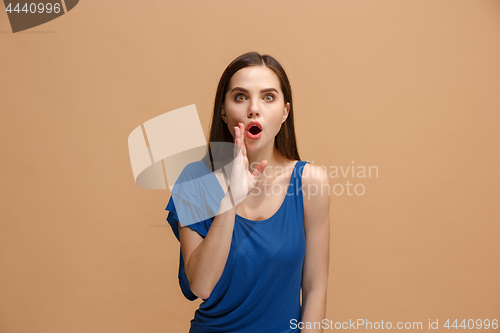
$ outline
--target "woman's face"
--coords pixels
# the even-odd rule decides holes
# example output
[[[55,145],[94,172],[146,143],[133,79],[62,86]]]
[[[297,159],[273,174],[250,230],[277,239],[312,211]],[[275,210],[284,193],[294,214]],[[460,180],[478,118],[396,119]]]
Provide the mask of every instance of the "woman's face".
[[[290,107],[289,103],[284,104],[284,96],[281,90],[278,76],[270,69],[264,66],[250,66],[238,70],[232,77],[229,82],[228,92],[226,93],[224,106],[222,112],[222,118],[227,124],[229,130],[234,138],[234,129],[241,121],[245,126],[245,140],[248,151],[258,151],[265,147],[270,143],[274,144],[274,139],[281,127],[281,125],[287,118]]]

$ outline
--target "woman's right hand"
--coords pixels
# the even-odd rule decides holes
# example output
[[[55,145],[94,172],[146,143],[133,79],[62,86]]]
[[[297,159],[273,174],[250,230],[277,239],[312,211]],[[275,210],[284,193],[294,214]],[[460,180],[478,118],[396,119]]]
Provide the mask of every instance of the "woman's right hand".
[[[239,123],[239,125],[234,127],[235,138],[234,157],[230,181],[230,190],[229,192],[232,196],[235,205],[237,205],[244,200],[245,197],[250,194],[257,184],[261,175],[267,166],[267,160],[261,161],[257,167],[251,173],[249,170],[249,162],[248,160],[244,133],[245,129],[244,124]]]

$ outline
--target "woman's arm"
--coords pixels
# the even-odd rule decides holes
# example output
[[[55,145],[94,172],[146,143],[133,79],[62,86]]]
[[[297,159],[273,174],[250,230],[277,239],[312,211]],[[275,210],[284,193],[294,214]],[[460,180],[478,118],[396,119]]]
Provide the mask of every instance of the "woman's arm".
[[[204,238],[195,231],[187,227],[179,228],[179,238],[185,266],[185,272],[188,279],[191,292],[200,298],[207,299],[222,275],[229,254],[235,222],[236,207],[256,185],[267,165],[267,161],[261,161],[257,167],[250,173],[249,165],[245,143],[244,134],[245,128],[243,123],[239,123],[235,128],[235,145],[233,166],[230,183],[228,190],[221,203],[219,210],[211,224],[209,230]]]
[[[205,238],[204,238],[195,231],[186,226],[179,229],[179,235],[185,266],[185,270],[192,293],[202,299],[207,299],[210,295],[214,287],[222,275],[229,253],[235,221],[235,210],[227,193],[222,201],[220,211],[226,211],[222,213],[218,213],[212,222],[211,226]],[[227,211],[227,207],[231,207]]]
[[[304,222],[305,226],[306,248],[302,280],[302,307],[301,320],[306,326],[308,321],[313,329],[309,329],[305,328],[300,331],[304,333],[323,332],[322,326],[322,322],[326,314],[327,292],[329,261],[330,225],[329,213],[330,201],[330,186],[328,174],[324,169],[314,165],[306,164],[303,171]]]

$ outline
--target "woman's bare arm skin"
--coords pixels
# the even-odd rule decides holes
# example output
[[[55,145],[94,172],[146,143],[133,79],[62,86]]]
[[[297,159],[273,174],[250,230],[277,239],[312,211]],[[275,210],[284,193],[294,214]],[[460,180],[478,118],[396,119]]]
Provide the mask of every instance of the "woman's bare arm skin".
[[[232,205],[228,195],[226,194],[221,205],[226,207],[229,202],[230,209],[222,213],[218,213],[214,219],[210,228],[205,238],[204,238],[195,231],[186,226],[180,228],[179,234],[182,252],[185,265],[185,271],[188,278],[191,291],[197,296],[202,299],[208,298],[215,285],[220,278],[224,269],[226,263],[230,248],[235,219],[235,209]]]
[[[306,238],[306,252],[304,262],[302,288],[302,316],[301,321],[305,323],[322,322],[326,314],[329,259],[330,227],[329,211],[330,201],[330,186],[328,174],[324,169],[317,166],[307,164],[304,168],[303,184],[304,196],[304,219]],[[316,332],[323,332],[322,328],[309,329],[306,328],[301,331],[311,333]]]
[[[235,144],[240,147],[242,159],[239,164],[235,161],[233,165],[233,175],[241,175],[235,171],[239,166],[242,177],[233,176],[232,183],[222,201],[219,211],[212,222],[205,238],[187,226],[179,227],[179,235],[184,262],[186,275],[192,292],[201,299],[207,299],[220,278],[226,264],[230,249],[235,220],[236,208],[239,202],[256,186],[258,179],[267,165],[267,161],[262,161],[251,174],[248,169],[248,161],[244,139],[244,125],[240,124],[235,130]],[[244,183],[242,176],[246,179],[247,188],[243,189],[243,185],[234,182]]]

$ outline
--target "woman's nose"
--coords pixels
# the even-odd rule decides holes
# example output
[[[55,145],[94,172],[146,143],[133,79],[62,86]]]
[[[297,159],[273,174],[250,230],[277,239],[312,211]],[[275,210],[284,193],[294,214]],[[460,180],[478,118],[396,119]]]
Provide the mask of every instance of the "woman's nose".
[[[250,118],[254,116],[259,116],[259,112],[258,101],[255,101],[255,100],[251,102],[247,113],[248,117]]]

